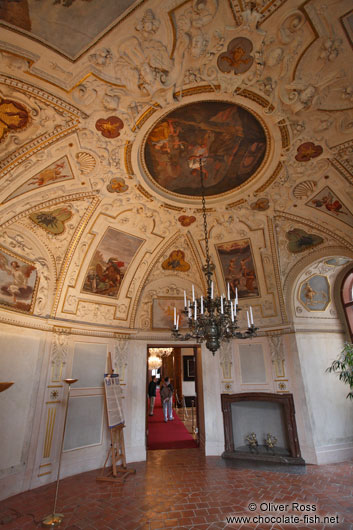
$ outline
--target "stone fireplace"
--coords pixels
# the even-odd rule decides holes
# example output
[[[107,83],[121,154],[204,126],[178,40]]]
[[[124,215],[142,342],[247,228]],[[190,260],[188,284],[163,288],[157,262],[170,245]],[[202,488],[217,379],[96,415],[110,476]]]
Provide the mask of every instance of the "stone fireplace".
[[[226,458],[245,459],[291,464],[306,464],[301,456],[296,426],[294,402],[292,394],[279,394],[260,392],[250,392],[252,393],[226,394],[221,394],[225,439],[225,450],[222,456]],[[269,433],[278,440],[273,448],[266,447],[264,441]],[[259,445],[251,447],[247,444],[246,437],[254,432]]]

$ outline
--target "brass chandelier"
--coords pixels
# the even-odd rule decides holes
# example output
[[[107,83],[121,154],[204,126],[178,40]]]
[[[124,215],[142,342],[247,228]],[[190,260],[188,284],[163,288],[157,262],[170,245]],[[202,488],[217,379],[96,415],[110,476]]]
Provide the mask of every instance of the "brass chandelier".
[[[235,292],[235,298],[231,300],[229,282],[227,285],[227,296],[223,295],[214,297],[214,285],[212,279],[215,267],[211,262],[209,252],[209,248],[205,197],[204,180],[202,165],[204,157],[199,157],[199,167],[201,184],[202,206],[205,243],[206,257],[206,264],[201,267],[206,277],[207,290],[207,294],[198,298],[195,297],[195,292],[194,285],[192,285],[192,301],[187,299],[186,293],[184,290],[184,310],[181,312],[186,315],[188,324],[189,331],[184,334],[180,333],[179,328],[179,318],[174,307],[174,324],[172,330],[172,338],[179,341],[185,341],[193,339],[198,343],[206,342],[206,347],[214,354],[220,347],[222,341],[228,341],[233,338],[242,339],[249,339],[256,335],[257,328],[254,325],[252,307],[247,312],[247,320],[248,328],[243,332],[239,331],[239,327],[237,324],[237,314],[242,309],[238,307],[238,292],[236,287]]]

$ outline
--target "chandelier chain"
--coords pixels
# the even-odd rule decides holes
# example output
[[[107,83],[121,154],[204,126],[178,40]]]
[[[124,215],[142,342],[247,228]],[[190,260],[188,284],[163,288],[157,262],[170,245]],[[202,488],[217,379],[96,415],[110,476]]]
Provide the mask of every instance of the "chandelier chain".
[[[205,242],[206,260],[207,280],[207,284],[209,290],[210,288],[211,281],[210,258],[209,252],[208,231],[207,221],[206,208],[205,193],[204,184],[204,180],[202,168],[202,160],[201,157],[199,161],[200,165],[200,176],[201,184],[202,202],[203,222],[204,226]]]

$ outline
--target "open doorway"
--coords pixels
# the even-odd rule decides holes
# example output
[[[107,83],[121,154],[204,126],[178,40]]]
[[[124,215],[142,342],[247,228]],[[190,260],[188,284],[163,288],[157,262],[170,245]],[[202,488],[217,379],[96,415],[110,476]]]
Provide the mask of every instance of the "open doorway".
[[[170,352],[163,352],[169,346],[147,346],[147,380],[146,387],[147,391],[146,412],[146,447],[151,450],[160,449],[197,448],[200,444],[200,432],[199,423],[200,411],[198,395],[198,373],[200,364],[197,360],[199,355],[197,346],[173,347]],[[153,393],[154,387],[156,395],[154,400],[149,394]],[[170,388],[169,395],[165,387],[169,384]],[[155,348],[160,348],[159,352]],[[169,381],[164,380],[169,377]]]

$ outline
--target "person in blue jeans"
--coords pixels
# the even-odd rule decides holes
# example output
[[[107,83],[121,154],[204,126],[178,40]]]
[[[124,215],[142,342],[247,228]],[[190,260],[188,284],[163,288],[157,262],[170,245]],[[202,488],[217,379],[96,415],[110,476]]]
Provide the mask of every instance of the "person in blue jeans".
[[[165,377],[164,384],[161,389],[160,392],[163,410],[164,420],[166,423],[168,420],[173,421],[173,412],[172,408],[173,404],[173,388],[170,382],[169,377]]]

